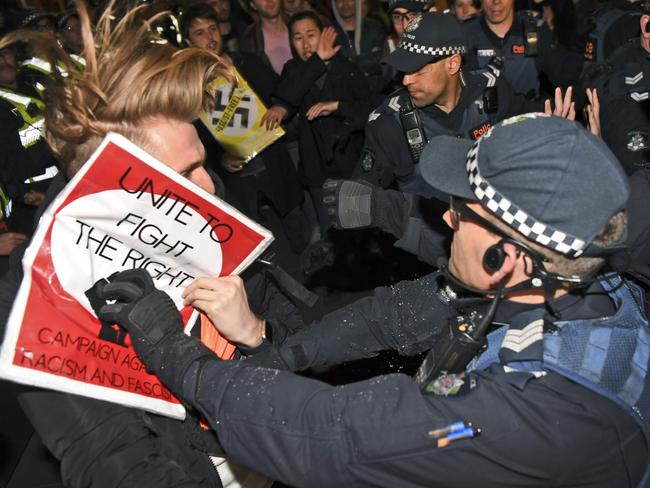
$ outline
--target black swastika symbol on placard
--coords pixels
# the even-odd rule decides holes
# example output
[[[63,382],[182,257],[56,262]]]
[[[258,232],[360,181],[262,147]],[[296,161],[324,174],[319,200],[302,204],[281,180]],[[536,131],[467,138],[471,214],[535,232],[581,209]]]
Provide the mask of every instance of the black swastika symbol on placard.
[[[241,99],[226,127],[229,128],[244,130],[248,129],[251,121],[251,111],[254,101],[249,93],[246,93]],[[231,93],[220,91],[217,97],[214,111],[212,115],[211,125],[216,125],[226,109],[228,101]]]

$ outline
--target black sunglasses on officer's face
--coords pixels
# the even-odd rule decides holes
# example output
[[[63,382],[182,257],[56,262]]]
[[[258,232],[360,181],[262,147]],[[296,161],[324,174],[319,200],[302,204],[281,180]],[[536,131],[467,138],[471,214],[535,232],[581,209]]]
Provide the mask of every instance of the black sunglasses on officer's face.
[[[461,216],[476,223],[498,236],[504,238],[511,238],[507,234],[494,224],[488,220],[481,216],[466,205],[463,200],[450,195],[449,207],[450,215],[453,228],[457,230],[461,219]]]
[[[526,251],[529,256],[539,265],[543,262],[549,262],[549,259],[540,255],[527,245],[507,234],[497,226],[477,213],[467,206],[463,200],[450,195],[450,204],[449,209],[451,221],[454,230],[458,229],[461,218],[461,216],[480,225],[482,227],[501,238],[503,242],[508,242]]]

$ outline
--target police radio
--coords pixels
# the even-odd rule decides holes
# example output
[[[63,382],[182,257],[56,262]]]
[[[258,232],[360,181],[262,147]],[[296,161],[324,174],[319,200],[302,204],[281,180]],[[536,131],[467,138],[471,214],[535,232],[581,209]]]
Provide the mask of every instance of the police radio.
[[[476,312],[466,315],[458,315],[449,322],[447,329],[439,335],[433,348],[429,351],[417,372],[415,378],[422,390],[426,390],[432,381],[441,376],[463,372],[468,364],[480,351],[486,344],[485,334],[481,326],[483,317]]]
[[[538,54],[538,32],[537,19],[534,14],[528,13],[524,15],[523,21],[524,45],[524,55],[528,57],[537,56]]]
[[[486,346],[486,332],[493,319],[504,287],[501,282],[487,312],[483,315],[476,311],[466,314],[459,314],[450,320],[447,329],[436,338],[436,343],[428,353],[417,371],[415,378],[422,391],[426,392],[430,390],[432,381],[442,376],[464,372],[469,363]]]
[[[426,138],[418,110],[413,105],[409,99],[400,107],[399,112],[400,121],[408,144],[410,153],[414,164],[418,164],[421,155],[427,143]]]

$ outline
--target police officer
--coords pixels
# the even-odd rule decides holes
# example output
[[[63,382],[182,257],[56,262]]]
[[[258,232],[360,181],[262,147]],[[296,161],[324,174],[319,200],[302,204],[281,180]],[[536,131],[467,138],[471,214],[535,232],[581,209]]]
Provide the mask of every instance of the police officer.
[[[370,114],[366,128],[366,140],[357,175],[385,188],[396,182],[401,190],[428,196],[432,190],[418,176],[417,165],[421,151],[432,136],[447,134],[476,140],[497,121],[507,116],[528,111],[530,105],[521,97],[516,97],[509,86],[491,73],[464,76],[461,71],[462,58],[466,51],[465,40],[459,23],[451,16],[440,13],[424,13],[407,25],[395,51],[385,58],[386,63],[404,73],[403,88],[388,96],[384,102]]]
[[[613,54],[605,65],[601,65],[600,76],[594,80],[587,81],[587,86],[596,87],[601,103],[601,124],[602,136],[621,162],[627,173],[631,174],[640,168],[650,168],[650,14],[650,2],[644,2],[644,11],[639,20],[641,35],[627,43]]]
[[[9,220],[9,228],[31,236],[34,214],[41,202],[52,178],[58,173],[56,162],[47,144],[42,135],[44,103],[32,84],[32,79],[20,70],[14,44],[0,47],[0,140],[0,183],[6,192],[6,197],[11,200],[11,207],[4,205],[5,211],[11,208],[11,215],[5,215]]]
[[[117,276],[100,292],[105,299],[118,301],[103,307],[99,315],[126,328],[140,358],[185,404],[198,410],[217,431],[222,448],[235,460],[292,486],[647,486],[650,397],[648,322],[640,309],[639,290],[613,273],[599,274],[606,256],[618,249],[625,234],[625,208],[629,190],[626,176],[604,143],[572,122],[538,113],[504,120],[476,142],[445,136],[432,140],[422,156],[423,175],[438,191],[452,195],[444,219],[454,232],[449,267],[445,271],[376,291],[374,295],[326,316],[322,320],[243,362],[220,361],[197,341],[182,334],[182,322],[168,296],[156,290],[145,270],[128,270]],[[195,281],[184,293],[185,302],[206,310],[225,335],[250,347],[264,348],[263,321],[246,312],[245,298],[232,278]],[[415,380],[399,373],[337,387],[280,370],[253,367],[259,365],[298,370],[372,356],[384,348],[411,355],[430,350]],[[491,328],[486,350],[482,350],[484,330]],[[487,296],[483,300],[467,296],[463,289]]]
[[[483,71],[489,68],[505,77],[517,93],[524,94],[530,98],[541,98],[539,74],[543,72],[554,85],[565,86],[571,85],[579,80],[583,60],[579,54],[571,52],[555,43],[551,32],[542,20],[527,12],[515,12],[515,0],[483,0],[483,13],[476,19],[462,24],[468,41],[468,52],[469,64],[476,70]]]

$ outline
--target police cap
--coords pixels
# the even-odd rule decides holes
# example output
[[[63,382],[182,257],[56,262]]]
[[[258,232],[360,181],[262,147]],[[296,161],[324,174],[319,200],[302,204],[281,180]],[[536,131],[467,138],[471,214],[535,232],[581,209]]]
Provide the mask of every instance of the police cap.
[[[466,43],[464,34],[460,25],[456,18],[450,15],[434,12],[427,12],[412,20],[407,26],[399,41],[396,49],[384,59],[385,63],[402,72],[413,72],[427,64],[450,56],[454,54],[466,54]]]
[[[509,118],[496,125],[476,142],[443,135],[430,140],[421,156],[420,163],[423,178],[440,193],[480,202],[482,207],[530,240],[571,258],[602,255],[610,251],[593,244],[593,240],[615,214],[626,207],[629,195],[628,179],[619,162],[603,141],[591,134],[575,122],[541,113],[532,113]]]

